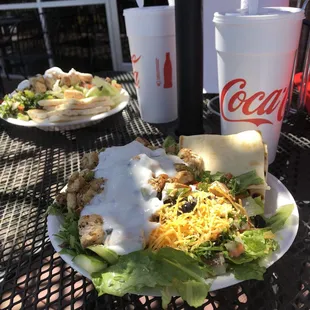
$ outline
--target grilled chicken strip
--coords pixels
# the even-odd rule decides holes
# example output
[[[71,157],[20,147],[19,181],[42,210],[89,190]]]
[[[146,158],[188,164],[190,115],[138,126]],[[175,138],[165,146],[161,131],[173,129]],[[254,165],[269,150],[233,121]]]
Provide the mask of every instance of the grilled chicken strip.
[[[98,244],[102,244],[104,239],[103,220],[103,218],[99,215],[94,214],[90,215],[82,216],[79,220],[78,226],[79,230],[80,240],[82,247],[85,248],[89,246]]]

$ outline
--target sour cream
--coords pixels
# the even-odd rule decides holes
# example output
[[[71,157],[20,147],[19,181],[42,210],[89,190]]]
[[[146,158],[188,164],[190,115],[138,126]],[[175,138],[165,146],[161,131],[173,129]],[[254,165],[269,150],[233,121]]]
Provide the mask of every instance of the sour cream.
[[[143,249],[151,231],[157,227],[158,223],[153,223],[149,221],[150,217],[163,205],[162,201],[157,198],[157,193],[148,182],[152,177],[156,177],[164,173],[171,177],[175,176],[176,171],[173,163],[184,163],[178,156],[167,155],[163,149],[159,149],[152,151],[136,141],[127,145],[120,147],[112,147],[107,149],[99,155],[99,163],[95,172],[95,177],[106,179],[103,192],[95,196],[91,202],[82,210],[81,215],[86,215],[97,214],[102,216],[103,220],[103,228],[106,233],[105,245],[120,255],[124,255],[134,251]]]

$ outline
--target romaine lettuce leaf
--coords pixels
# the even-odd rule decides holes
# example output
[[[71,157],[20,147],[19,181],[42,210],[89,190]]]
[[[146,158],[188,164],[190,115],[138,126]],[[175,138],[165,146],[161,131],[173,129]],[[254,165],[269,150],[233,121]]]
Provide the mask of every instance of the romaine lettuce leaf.
[[[100,296],[105,293],[118,296],[122,296],[129,292],[138,292],[144,289],[157,287],[161,290],[166,303],[172,291],[176,291],[185,300],[192,306],[198,306],[202,304],[210,288],[210,283],[206,283],[204,278],[211,274],[209,267],[201,267],[198,261],[192,258],[183,252],[170,248],[164,248],[155,253],[147,250],[134,252],[128,254],[120,257],[119,261],[101,273],[92,275],[92,281]]]
[[[97,290],[99,295],[106,294],[111,294],[117,296],[122,296],[131,291],[140,291],[145,288],[154,287],[158,284],[161,285],[166,285],[165,279],[160,277],[160,270],[157,270],[156,260],[153,253],[149,251],[136,251],[127,255],[121,256],[117,263],[109,267],[102,273],[92,274],[92,280],[94,285]]]
[[[174,279],[173,284],[177,292],[190,306],[194,307],[198,307],[202,305],[210,289],[212,283],[207,284],[193,280],[183,281],[175,280]]]
[[[158,266],[164,274],[168,274],[169,280],[173,275],[173,278],[176,278],[180,280],[186,280],[193,279],[204,282],[203,279],[208,277],[214,273],[211,268],[207,266],[201,267],[198,262],[198,261],[181,251],[176,250],[172,248],[167,247],[165,248],[161,248],[157,253],[156,258],[160,265]],[[166,273],[163,269],[167,268]]]
[[[294,208],[294,204],[289,204],[281,207],[279,209],[276,214],[269,218],[265,218],[266,224],[266,226],[270,227],[272,231],[272,232],[276,232],[281,229],[282,229],[288,219],[292,213]]]
[[[259,265],[258,261],[254,261],[252,262],[240,265],[235,265],[231,266],[232,270],[232,272],[237,280],[249,280],[254,279],[259,280],[263,280],[263,274],[265,273],[266,269],[266,268]]]

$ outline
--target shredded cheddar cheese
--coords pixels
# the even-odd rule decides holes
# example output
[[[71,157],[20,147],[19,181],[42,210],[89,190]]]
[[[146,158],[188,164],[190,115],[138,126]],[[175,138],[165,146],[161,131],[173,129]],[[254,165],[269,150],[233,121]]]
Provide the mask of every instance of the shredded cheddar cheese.
[[[224,197],[214,197],[210,200],[208,193],[200,191],[191,192],[189,197],[179,197],[174,206],[164,205],[158,212],[160,225],[150,233],[149,246],[152,250],[157,250],[163,247],[170,247],[181,250],[185,252],[191,252],[207,241],[215,241],[221,233],[226,232],[229,228],[232,222],[231,214],[237,217],[243,215],[245,211],[242,205]],[[182,213],[182,205],[188,200],[195,199],[197,202],[192,212]]]

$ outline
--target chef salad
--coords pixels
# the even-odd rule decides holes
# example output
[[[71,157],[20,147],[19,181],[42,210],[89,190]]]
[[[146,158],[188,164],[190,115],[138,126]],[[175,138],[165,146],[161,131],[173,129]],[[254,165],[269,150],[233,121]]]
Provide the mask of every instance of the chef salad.
[[[161,148],[155,148],[145,140],[139,138],[126,146],[108,148],[99,152],[92,152],[84,156],[81,162],[82,170],[70,175],[66,189],[58,194],[55,201],[48,210],[49,215],[63,216],[62,227],[57,236],[62,242],[62,253],[70,254],[74,262],[90,274],[93,283],[99,294],[109,294],[121,296],[129,292],[140,292],[146,289],[157,287],[161,292],[164,304],[168,304],[173,294],[178,294],[192,306],[200,306],[204,301],[215,278],[220,275],[232,273],[237,280],[262,279],[266,269],[261,261],[280,247],[275,239],[275,233],[282,228],[293,209],[293,205],[282,206],[271,218],[264,217],[264,191],[257,191],[263,194],[253,193],[253,187],[269,189],[265,179],[257,174],[256,170],[246,171],[240,175],[234,175],[227,171],[212,172],[206,169],[203,158],[192,150],[179,145],[169,136]]]

